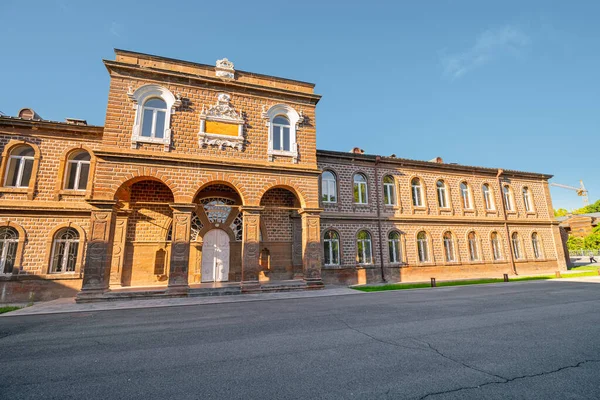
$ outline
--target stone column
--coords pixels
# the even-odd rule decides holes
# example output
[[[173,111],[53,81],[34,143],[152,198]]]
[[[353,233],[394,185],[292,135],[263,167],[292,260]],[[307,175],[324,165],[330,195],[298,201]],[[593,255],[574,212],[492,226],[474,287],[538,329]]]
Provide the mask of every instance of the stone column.
[[[258,278],[259,272],[261,268],[259,260],[260,254],[260,213],[265,207],[253,207],[245,206],[241,208],[243,215],[243,229],[242,252],[242,291],[256,291],[260,290],[260,286]]]
[[[188,283],[189,258],[190,252],[190,238],[191,222],[192,212],[196,209],[196,204],[170,204],[173,211],[172,234],[172,238],[169,275],[168,294],[187,294],[189,288]]]
[[[302,239],[304,280],[309,288],[322,288],[323,284],[321,276],[322,256],[322,250],[320,234],[320,215],[321,209],[304,209],[300,211],[302,219]]]
[[[116,201],[104,200],[89,200],[88,202],[92,207],[89,237],[86,254],[86,258],[83,273],[83,283],[81,291],[78,294],[76,300],[79,302],[89,301],[103,296],[103,294],[109,290],[109,285],[112,251],[112,236],[115,216],[114,207]]]
[[[115,219],[112,249],[112,256],[110,272],[110,286],[118,288],[122,286],[122,278],[124,262],[128,220],[131,210],[119,210],[116,215]]]

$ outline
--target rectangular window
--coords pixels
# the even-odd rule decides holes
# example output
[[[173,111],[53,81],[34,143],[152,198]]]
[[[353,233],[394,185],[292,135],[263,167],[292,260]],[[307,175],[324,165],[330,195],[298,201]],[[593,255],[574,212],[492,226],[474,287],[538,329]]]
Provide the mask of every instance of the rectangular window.
[[[85,190],[87,186],[89,173],[90,165],[89,163],[81,163],[80,170],[79,182],[78,189],[81,190]]]
[[[420,186],[414,186],[412,187],[413,191],[413,202],[414,206],[419,207],[423,206],[422,201],[421,193],[421,189]]]
[[[385,205],[392,206],[396,204],[395,197],[394,189],[394,185],[392,184],[388,183],[384,184],[384,199]]]
[[[281,128],[278,126],[273,126],[273,149],[276,150],[281,150]]]
[[[33,159],[23,159],[24,165],[22,173],[22,177],[19,186],[23,187],[27,187],[29,186],[29,182],[32,174],[33,167],[33,163],[34,163]]]
[[[143,115],[142,131],[141,136],[146,137],[152,137],[153,119],[154,113],[150,110],[144,110]]]
[[[69,162],[68,165],[67,180],[67,184],[66,188],[69,189],[78,189],[74,186],[76,185],[77,169],[77,163],[71,162]]]
[[[17,187],[18,177],[19,162],[21,160],[18,158],[11,158],[13,157],[9,158],[9,162],[7,172],[6,186],[13,187]]]
[[[357,182],[359,183],[354,183],[354,202],[358,204],[367,204],[367,188],[366,183],[362,182]]]
[[[396,263],[400,262],[400,250],[399,241],[396,239],[392,239],[388,241],[389,245],[389,259],[391,263]]]
[[[155,138],[164,139],[165,119],[166,113],[163,111],[155,111],[156,115],[155,131]]]
[[[478,261],[479,259],[478,251],[476,241],[475,239],[469,239],[469,241],[470,257],[471,261]]]
[[[286,127],[283,127],[283,148],[281,148],[285,151],[290,151],[290,128]]]

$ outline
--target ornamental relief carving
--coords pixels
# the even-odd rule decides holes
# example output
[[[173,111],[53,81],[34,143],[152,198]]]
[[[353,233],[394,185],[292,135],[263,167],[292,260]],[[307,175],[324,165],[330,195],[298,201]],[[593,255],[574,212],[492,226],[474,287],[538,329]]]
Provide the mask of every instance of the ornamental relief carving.
[[[210,146],[217,146],[221,148],[230,147],[239,151],[243,150],[245,143],[244,132],[245,120],[242,112],[235,109],[231,104],[231,95],[224,93],[218,94],[217,103],[211,107],[207,109],[203,106],[200,116],[200,121],[199,144],[201,147]]]

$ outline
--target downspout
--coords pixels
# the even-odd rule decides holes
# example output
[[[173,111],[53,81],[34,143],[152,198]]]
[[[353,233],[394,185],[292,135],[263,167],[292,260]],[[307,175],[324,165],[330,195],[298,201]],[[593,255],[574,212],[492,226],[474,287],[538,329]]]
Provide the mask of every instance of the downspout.
[[[509,246],[509,251],[511,262],[512,271],[515,275],[519,275],[516,269],[516,265],[514,257],[513,248],[509,230],[508,226],[507,211],[503,187],[500,177],[504,172],[502,169],[498,169],[497,176],[496,176],[499,187],[501,200],[503,209],[503,213],[504,225],[507,239]]]
[[[378,168],[378,164],[380,161],[380,156],[376,156],[375,165],[374,167],[376,184],[376,200],[377,220],[379,240],[379,246],[380,266],[381,276],[382,282],[386,282],[384,270],[383,249],[382,232],[381,219],[380,204],[380,200],[383,201],[383,199],[380,199],[379,188],[380,184],[379,179]]]

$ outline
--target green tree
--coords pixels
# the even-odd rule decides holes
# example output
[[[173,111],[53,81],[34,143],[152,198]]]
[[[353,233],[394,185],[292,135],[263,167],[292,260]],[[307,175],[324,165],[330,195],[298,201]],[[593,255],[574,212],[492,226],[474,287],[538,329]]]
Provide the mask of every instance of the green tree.
[[[569,237],[567,241],[567,248],[570,250],[580,250],[584,249],[584,239],[580,237],[570,236]]]
[[[596,234],[592,233],[584,238],[584,248],[590,250],[596,250],[600,249],[600,234]]]
[[[554,216],[556,217],[560,217],[565,216],[569,213],[568,212],[567,210],[563,208],[559,208],[554,210]]]
[[[573,211],[573,214],[584,214],[591,213],[600,212],[600,199],[594,203],[589,205]]]

